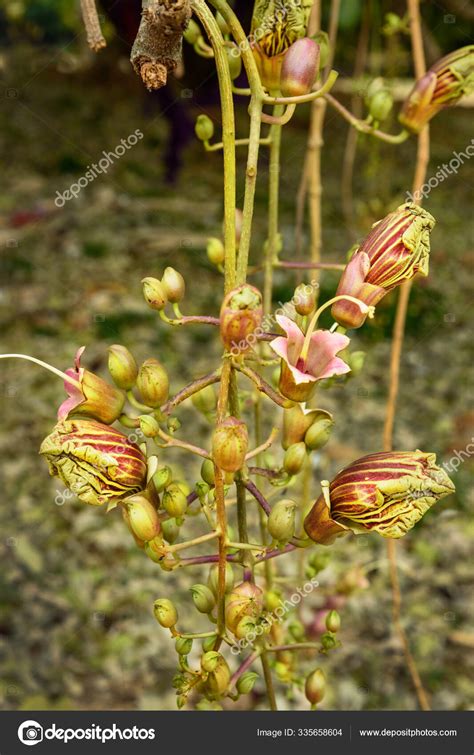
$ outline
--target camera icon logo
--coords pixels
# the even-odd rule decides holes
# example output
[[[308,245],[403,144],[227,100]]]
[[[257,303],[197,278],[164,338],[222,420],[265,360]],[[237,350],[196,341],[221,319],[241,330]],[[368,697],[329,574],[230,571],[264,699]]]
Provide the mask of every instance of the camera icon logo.
[[[29,746],[35,745],[39,743],[43,740],[43,727],[37,722],[33,720],[28,720],[21,724],[18,729],[18,737],[21,742],[26,745]]]

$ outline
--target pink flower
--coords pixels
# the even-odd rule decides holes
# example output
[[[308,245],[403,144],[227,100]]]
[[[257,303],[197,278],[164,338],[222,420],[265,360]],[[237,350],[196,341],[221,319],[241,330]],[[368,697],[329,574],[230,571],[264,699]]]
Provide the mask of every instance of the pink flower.
[[[64,380],[64,387],[69,397],[59,407],[57,416],[59,420],[67,419],[71,414],[84,416],[96,419],[106,424],[111,424],[117,420],[122,411],[125,399],[124,393],[109,384],[98,376],[80,366],[80,359],[86,347],[80,347],[76,353],[73,367],[64,372],[71,380]]]
[[[316,381],[336,375],[341,375],[350,371],[349,366],[340,358],[335,355],[348,346],[350,339],[344,335],[323,330],[316,330],[311,336],[307,356],[301,356],[305,339],[305,335],[295,322],[284,316],[277,315],[276,319],[281,328],[285,331],[286,337],[281,336],[274,339],[269,346],[282,358],[279,389],[284,396],[292,400],[300,402],[308,400],[315,386]]]

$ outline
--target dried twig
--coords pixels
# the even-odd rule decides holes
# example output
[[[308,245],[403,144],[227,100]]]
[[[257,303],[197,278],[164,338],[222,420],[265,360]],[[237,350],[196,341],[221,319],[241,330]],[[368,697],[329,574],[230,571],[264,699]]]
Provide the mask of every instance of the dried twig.
[[[106,41],[102,33],[99,18],[96,7],[95,0],[81,0],[81,10],[86,31],[88,45],[95,53],[106,46]]]

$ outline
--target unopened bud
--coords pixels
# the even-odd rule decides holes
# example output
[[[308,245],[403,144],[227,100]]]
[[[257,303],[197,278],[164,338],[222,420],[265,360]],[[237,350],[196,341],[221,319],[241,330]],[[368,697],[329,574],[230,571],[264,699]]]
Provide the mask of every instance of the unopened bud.
[[[255,672],[249,671],[243,674],[238,680],[236,685],[237,691],[241,694],[248,694],[252,691],[255,684],[259,677]]]
[[[301,283],[295,290],[294,295],[292,300],[297,313],[302,316],[307,316],[312,313],[316,305],[316,291],[314,287],[307,284]]]
[[[250,633],[254,632],[256,625],[255,619],[250,616],[243,616],[238,623],[235,629],[234,633],[237,639],[243,639]]]
[[[185,282],[183,276],[178,271],[171,267],[167,267],[164,272],[161,282],[169,302],[174,303],[179,303],[184,298],[185,292]]]
[[[364,365],[366,356],[366,352],[362,351],[355,351],[350,353],[347,361],[351,369],[352,376],[356,376],[361,373]]]
[[[175,646],[176,652],[180,655],[186,656],[192,651],[193,640],[189,638],[178,637],[176,641]]]
[[[280,82],[280,89],[284,97],[290,97],[308,94],[311,90],[317,75],[319,67],[319,60],[320,54],[319,45],[312,39],[307,37],[296,40],[289,48],[284,58],[281,71]]]
[[[196,409],[206,415],[207,415],[214,411],[217,405],[217,399],[215,391],[212,385],[209,385],[192,395],[192,403]]]
[[[148,359],[140,366],[136,385],[143,401],[146,405],[151,407],[156,408],[163,404],[167,399],[169,394],[169,379],[166,371],[162,365],[155,359]]]
[[[264,593],[264,604],[267,611],[272,612],[277,608],[281,606],[282,601],[280,593],[274,590],[270,590]]]
[[[216,601],[213,592],[205,585],[201,584],[197,584],[190,588],[190,589],[195,607],[200,612],[204,614],[208,614],[213,610]]]
[[[326,652],[335,648],[340,644],[336,639],[333,633],[327,632],[322,635],[321,640],[321,644],[324,651]]]
[[[165,556],[165,552],[163,546],[163,542],[161,537],[157,536],[148,542],[146,542],[144,546],[144,550],[146,554],[153,562],[157,563],[161,566]]]
[[[179,534],[179,527],[177,523],[175,518],[171,518],[167,520],[161,522],[162,534],[167,543],[171,544],[175,542]]]
[[[206,250],[209,261],[213,264],[217,266],[223,264],[225,257],[225,248],[223,242],[219,239],[214,237],[208,238]]]
[[[156,600],[154,604],[154,615],[159,624],[165,628],[169,628],[174,627],[178,620],[178,614],[176,609],[172,602],[168,599],[165,598]]]
[[[285,452],[283,464],[284,470],[290,475],[295,475],[300,472],[307,457],[307,450],[304,442],[300,442],[290,446]]]
[[[115,384],[123,390],[129,390],[134,386],[138,373],[138,367],[133,356],[127,348],[119,344],[115,344],[109,347],[108,366],[109,372]]]
[[[143,295],[148,306],[155,310],[160,311],[164,309],[168,301],[165,289],[160,280],[152,277],[146,277],[141,281],[143,285]]]
[[[213,138],[214,130],[214,125],[212,120],[205,114],[200,114],[197,119],[195,126],[195,131],[197,138],[201,141],[208,141]]]
[[[154,474],[152,479],[156,490],[159,493],[163,491],[172,481],[172,469],[168,466],[163,466],[158,469]]]
[[[242,61],[239,49],[235,46],[231,47],[225,47],[226,52],[230,75],[232,80],[238,79],[242,69]]]
[[[140,425],[140,429],[144,436],[148,438],[152,438],[157,436],[159,432],[160,428],[158,421],[151,415],[141,415],[139,418]]]
[[[282,443],[283,449],[287,450],[292,445],[303,441],[306,432],[313,422],[315,418],[315,412],[304,412],[299,404],[291,408],[284,410],[283,417],[283,434]]]
[[[244,284],[228,292],[222,304],[220,314],[220,332],[223,343],[228,350],[237,349],[238,352],[246,352],[255,342],[255,330],[260,327],[263,315],[262,296],[259,290],[249,284]]]
[[[171,483],[163,493],[162,504],[164,508],[171,517],[180,518],[184,515],[187,509],[187,498],[186,496],[177,483]]]
[[[315,420],[305,434],[304,441],[308,449],[312,450],[316,450],[321,448],[328,442],[332,429],[334,423],[330,414],[320,410],[320,414],[319,418]],[[324,414],[328,415],[325,418]]]
[[[292,621],[289,626],[289,631],[295,641],[300,642],[305,638],[305,629],[303,624],[299,621]]]
[[[201,661],[201,666],[203,670],[208,673],[213,672],[216,668],[220,659],[221,655],[219,652],[211,650],[207,652],[202,656]]]
[[[210,486],[215,486],[215,476],[214,463],[209,459],[205,459],[201,466],[201,476],[204,481]]]
[[[250,582],[246,581],[234,587],[228,596],[226,603],[226,623],[229,629],[234,632],[240,620],[245,616],[249,616],[256,620],[260,616],[263,605],[263,594],[261,589],[256,585]]]
[[[218,592],[219,568],[217,564],[211,567],[209,572],[208,583],[209,588],[210,588],[215,596],[217,596]],[[227,562],[225,570],[225,594],[231,591],[234,585],[234,573],[231,564]]]
[[[225,693],[228,687],[231,677],[229,666],[223,656],[219,654],[217,664],[214,669],[209,675],[207,682],[207,690],[214,696],[219,696]]]
[[[339,630],[341,625],[341,621],[339,613],[335,610],[331,610],[327,615],[325,621],[327,630],[333,633],[337,633]]]
[[[227,472],[235,472],[241,469],[245,461],[245,457],[248,449],[248,433],[247,428],[244,422],[234,417],[228,417],[221,423],[215,429],[212,440],[212,455],[215,462],[219,468]]]
[[[305,683],[305,691],[306,697],[311,704],[315,705],[321,701],[324,697],[326,688],[326,678],[324,672],[320,667],[311,672],[308,676]]]
[[[386,89],[382,88],[372,94],[368,99],[367,103],[370,114],[375,121],[382,122],[387,118],[393,106],[393,98],[390,92]]]
[[[214,646],[216,642],[217,636],[218,635],[212,635],[203,639],[202,646],[203,652],[207,653],[208,652],[213,649]]]
[[[273,508],[268,518],[268,522],[267,526],[270,534],[277,542],[286,542],[294,535],[296,514],[296,503],[289,499],[284,499],[276,504]]]
[[[138,494],[129,497],[122,503],[127,512],[128,522],[133,533],[142,541],[147,542],[151,540],[160,533],[160,522],[156,510],[150,501],[143,495]]]

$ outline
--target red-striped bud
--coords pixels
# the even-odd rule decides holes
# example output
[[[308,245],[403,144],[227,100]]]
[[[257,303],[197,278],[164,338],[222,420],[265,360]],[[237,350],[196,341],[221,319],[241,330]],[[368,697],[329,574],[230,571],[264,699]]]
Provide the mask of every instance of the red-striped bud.
[[[223,343],[228,350],[237,349],[240,354],[246,351],[252,346],[253,339],[248,339],[261,324],[263,313],[261,293],[255,287],[245,284],[234,289],[227,294],[222,304],[220,315],[220,330]]]
[[[247,428],[244,422],[234,417],[228,417],[221,423],[215,429],[212,440],[212,456],[214,461],[219,468],[227,472],[235,472],[241,469],[245,461],[245,457],[248,449],[248,433]]]

